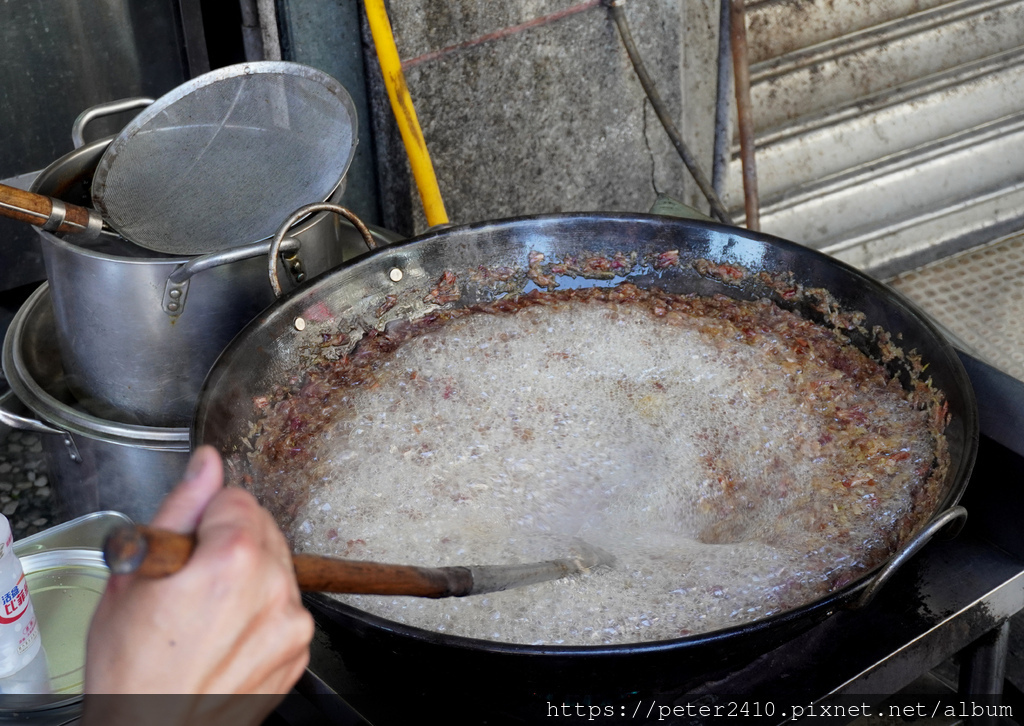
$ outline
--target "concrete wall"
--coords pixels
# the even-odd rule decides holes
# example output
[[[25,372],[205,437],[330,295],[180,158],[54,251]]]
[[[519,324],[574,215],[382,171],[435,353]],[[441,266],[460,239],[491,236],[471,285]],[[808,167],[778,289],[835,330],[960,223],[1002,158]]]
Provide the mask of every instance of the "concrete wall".
[[[550,212],[605,210],[647,211],[659,191],[707,209],[645,97],[606,8],[595,0],[524,0],[512,3],[489,0],[403,0],[390,3],[390,16],[411,93],[434,164],[450,218],[455,223]],[[684,135],[710,176],[715,86],[718,0],[629,0],[625,11],[648,69]],[[425,221],[370,48],[367,75],[372,102],[384,225],[408,233],[425,229]]]

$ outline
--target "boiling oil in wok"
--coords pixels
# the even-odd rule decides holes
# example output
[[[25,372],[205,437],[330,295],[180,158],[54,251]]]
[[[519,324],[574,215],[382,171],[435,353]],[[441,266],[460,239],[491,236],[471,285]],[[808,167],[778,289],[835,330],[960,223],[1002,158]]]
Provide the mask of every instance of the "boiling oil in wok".
[[[929,419],[877,365],[837,341],[834,334],[767,303],[675,298],[612,300],[597,290],[580,299],[552,297],[514,309],[472,314],[418,330],[394,350],[374,355],[358,385],[336,387],[315,405],[327,422],[304,445],[308,475],[319,484],[294,520],[291,535],[297,550],[345,557],[431,566],[528,562],[569,556],[576,537],[614,553],[616,566],[567,579],[458,601],[348,595],[341,598],[361,609],[428,630],[507,642],[585,645],[661,640],[738,625],[804,604],[849,582],[887,556],[928,502],[939,437]],[[258,441],[254,462],[273,455],[272,442]]]

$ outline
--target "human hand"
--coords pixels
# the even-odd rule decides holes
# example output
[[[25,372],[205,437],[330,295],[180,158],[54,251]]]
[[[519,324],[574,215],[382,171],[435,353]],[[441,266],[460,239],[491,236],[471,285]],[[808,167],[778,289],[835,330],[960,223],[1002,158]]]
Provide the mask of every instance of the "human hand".
[[[245,490],[223,487],[223,464],[213,447],[198,448],[181,483],[164,501],[151,526],[183,533],[196,532],[197,543],[192,557],[183,569],[167,578],[151,579],[133,575],[112,576],[94,617],[88,637],[85,684],[86,694],[192,694],[195,698],[162,699],[158,714],[127,714],[113,723],[143,723],[234,724],[259,723],[282,698],[202,699],[201,694],[285,694],[300,677],[308,661],[313,622],[300,599],[287,542],[269,513]],[[86,696],[84,723],[107,724],[128,707],[128,699],[102,700]],[[133,708],[145,708],[145,699],[135,699]]]

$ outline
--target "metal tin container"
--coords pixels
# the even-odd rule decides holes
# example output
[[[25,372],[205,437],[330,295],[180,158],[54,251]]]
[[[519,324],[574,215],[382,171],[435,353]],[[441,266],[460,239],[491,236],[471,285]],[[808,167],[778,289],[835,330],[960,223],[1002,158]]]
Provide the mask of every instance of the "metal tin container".
[[[35,606],[49,671],[49,685],[54,695],[77,695],[83,693],[86,637],[92,616],[104,591],[109,574],[101,551],[86,549],[56,549],[29,555],[22,558],[29,590]]]
[[[66,724],[81,714],[84,683],[86,640],[91,619],[105,588],[109,573],[99,549],[106,534],[112,527],[132,521],[120,513],[106,511],[87,515],[16,542],[14,548],[25,570],[28,587],[36,607],[43,644],[40,655],[21,672],[0,680],[0,723]]]

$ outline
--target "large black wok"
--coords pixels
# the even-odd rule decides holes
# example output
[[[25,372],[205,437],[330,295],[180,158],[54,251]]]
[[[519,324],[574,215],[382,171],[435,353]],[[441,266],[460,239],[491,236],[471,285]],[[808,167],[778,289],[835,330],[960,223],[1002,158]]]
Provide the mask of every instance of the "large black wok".
[[[843,309],[864,312],[866,330],[878,325],[901,339],[902,348],[919,352],[935,385],[947,395],[951,420],[946,431],[952,460],[935,516],[954,508],[966,484],[976,455],[978,428],[975,400],[967,377],[953,349],[911,303],[883,285],[841,262],[788,241],[717,224],[647,215],[577,214],[514,219],[440,230],[370,254],[313,281],[276,302],[237,337],[215,365],[202,392],[192,431],[192,444],[210,443],[238,462],[253,414],[253,400],[301,371],[304,362],[318,353],[324,335],[381,326],[385,321],[437,308],[423,299],[445,272],[455,272],[462,305],[495,295],[504,285],[481,273],[481,268],[526,268],[530,252],[542,252],[548,262],[583,253],[637,252],[641,257],[679,249],[679,264],[663,271],[638,265],[627,278],[638,286],[659,286],[673,292],[721,293],[742,299],[775,294],[755,279],[731,286],[699,275],[690,263],[697,258],[740,266],[752,272],[791,273],[802,286],[827,288]],[[420,684],[498,694],[591,693],[604,684],[624,693],[677,686],[708,670],[709,664],[722,665],[758,654],[857,600],[871,585],[877,570],[829,596],[796,609],[742,626],[668,641],[612,646],[529,646],[480,641],[426,631],[386,621],[315,594],[306,601],[350,669],[390,681],[413,678]],[[615,284],[623,279],[600,280],[558,277],[560,287]],[[284,480],[268,496],[286,497],[297,483]],[[875,352],[871,336],[852,336],[866,351]],[[821,315],[802,305],[811,317]]]

